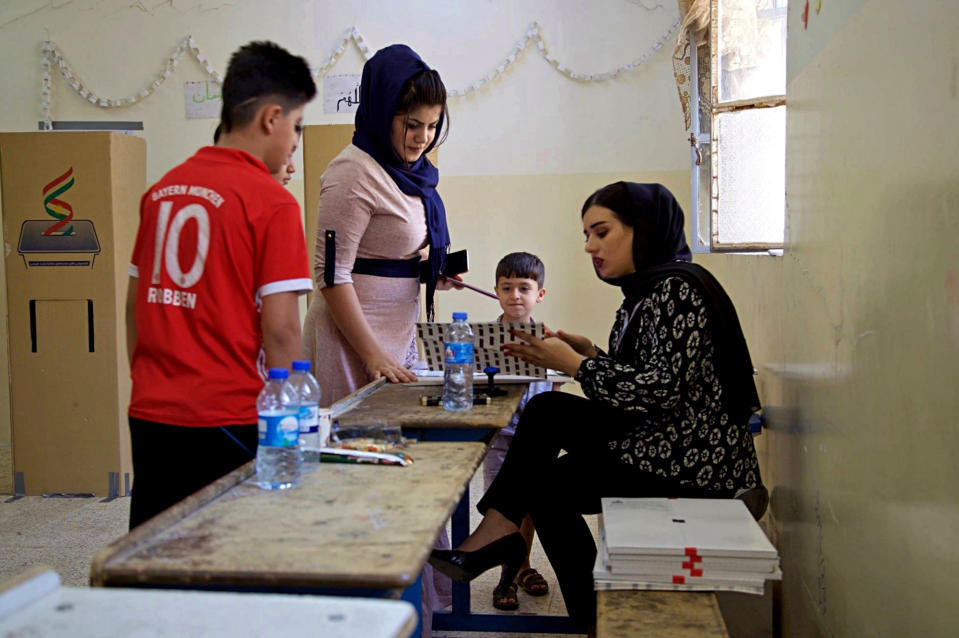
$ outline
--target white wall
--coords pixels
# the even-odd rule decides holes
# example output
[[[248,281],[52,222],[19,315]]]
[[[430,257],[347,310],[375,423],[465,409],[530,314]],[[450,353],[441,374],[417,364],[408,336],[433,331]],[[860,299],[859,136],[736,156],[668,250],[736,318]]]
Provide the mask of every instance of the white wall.
[[[807,27],[801,23],[802,1],[789,4],[786,250],[782,260],[714,254],[704,260],[735,299],[759,375],[769,428],[758,440],[765,453],[764,478],[772,491],[769,520],[783,564],[781,625],[784,636],[955,636],[959,613],[955,604],[959,567],[959,468],[956,464],[959,356],[959,254],[953,237],[959,214],[959,128],[955,116],[959,99],[959,4],[952,0],[846,0],[823,2],[819,15],[811,8]]]
[[[247,41],[271,38],[319,67],[349,28],[355,25],[373,50],[397,42],[408,43],[439,71],[450,89],[466,88],[501,63],[532,22],[537,20],[552,54],[575,70],[595,74],[620,67],[643,54],[667,32],[678,16],[673,2],[648,11],[641,3],[624,0],[590,3],[566,0],[426,2],[367,1],[363,2],[255,2],[87,0],[62,3],[33,0],[0,5],[0,50],[4,54],[3,90],[0,94],[0,130],[36,130],[40,104],[40,41],[50,39],[58,45],[85,83],[103,97],[128,97],[153,80],[180,41],[190,33],[217,70],[224,73],[230,52]],[[675,141],[683,132],[675,91],[671,91],[670,45],[653,54],[650,62],[618,79],[590,86],[559,75],[531,45],[503,77],[470,95],[450,100],[453,131],[443,152],[444,175],[600,172],[684,167],[686,154]],[[148,180],[154,180],[210,138],[216,121],[184,119],[183,82],[207,79],[202,68],[188,56],[155,94],[137,105],[107,110],[88,105],[57,75],[52,83],[55,120],[143,120],[149,148]],[[364,59],[351,44],[332,73],[360,73]],[[353,121],[350,115],[324,115],[318,100],[307,109],[306,123],[343,123]]]

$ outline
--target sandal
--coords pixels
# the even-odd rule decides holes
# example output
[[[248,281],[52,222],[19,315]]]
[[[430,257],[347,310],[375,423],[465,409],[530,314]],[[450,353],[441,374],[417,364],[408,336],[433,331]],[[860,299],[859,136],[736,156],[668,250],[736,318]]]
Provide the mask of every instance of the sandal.
[[[548,581],[534,568],[529,568],[519,573],[517,577],[517,581],[522,589],[529,595],[534,596],[541,596],[546,595],[549,591]]]
[[[503,588],[500,583],[493,589],[493,607],[500,610],[504,610],[508,611],[517,610],[519,606],[517,594],[517,586],[515,582]]]

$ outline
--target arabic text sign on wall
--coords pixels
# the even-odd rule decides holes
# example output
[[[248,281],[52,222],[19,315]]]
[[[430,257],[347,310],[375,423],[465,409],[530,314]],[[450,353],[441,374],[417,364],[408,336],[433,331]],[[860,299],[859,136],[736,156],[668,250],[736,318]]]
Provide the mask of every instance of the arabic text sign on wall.
[[[218,83],[210,81],[200,81],[198,82],[185,82],[184,86],[186,119],[220,118],[222,104],[221,87]]]
[[[359,89],[361,76],[357,74],[347,75],[326,75],[323,80],[323,91],[324,113],[355,113],[359,102]]]

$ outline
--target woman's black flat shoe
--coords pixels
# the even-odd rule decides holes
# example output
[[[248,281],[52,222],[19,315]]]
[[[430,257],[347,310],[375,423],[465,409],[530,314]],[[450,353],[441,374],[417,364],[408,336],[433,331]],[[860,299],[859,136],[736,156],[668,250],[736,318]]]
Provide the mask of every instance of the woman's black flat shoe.
[[[505,565],[503,578],[508,582],[512,582],[526,558],[527,548],[525,541],[519,532],[514,532],[498,539],[473,552],[458,550],[433,550],[428,560],[432,566],[453,579],[462,582],[469,582],[485,571],[500,565]]]

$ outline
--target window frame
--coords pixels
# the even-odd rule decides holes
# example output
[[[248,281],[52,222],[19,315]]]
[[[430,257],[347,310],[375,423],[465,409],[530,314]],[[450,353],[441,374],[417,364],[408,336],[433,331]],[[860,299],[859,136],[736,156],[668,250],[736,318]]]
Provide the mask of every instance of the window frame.
[[[709,92],[709,130],[703,130],[701,118],[701,89],[705,87],[700,72],[700,45],[693,33],[688,33],[690,56],[690,161],[692,253],[766,252],[770,254],[782,254],[784,242],[752,242],[724,243],[719,241],[719,231],[722,213],[719,192],[718,169],[720,154],[718,139],[714,134],[719,116],[726,113],[777,107],[786,107],[786,95],[769,95],[720,103],[719,77],[720,73],[718,0],[710,0],[709,42],[704,43],[709,64],[707,72]],[[708,228],[700,228],[702,166],[708,160],[709,205],[708,218]],[[782,166],[785,171],[785,155]],[[783,10],[788,8],[788,2]]]

